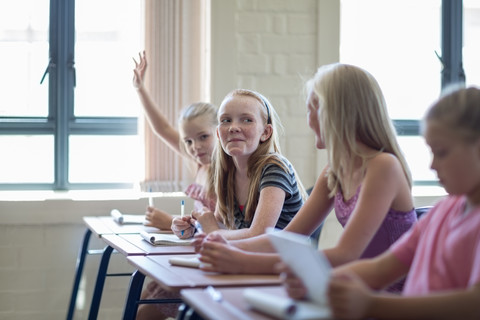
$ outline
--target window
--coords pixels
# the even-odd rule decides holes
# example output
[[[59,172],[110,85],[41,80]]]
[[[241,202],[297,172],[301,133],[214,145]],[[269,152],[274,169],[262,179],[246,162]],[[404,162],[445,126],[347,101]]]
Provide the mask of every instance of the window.
[[[131,187],[140,180],[143,166],[143,143],[137,134],[137,120],[142,111],[131,83],[133,64],[132,58],[143,48],[143,3],[139,0],[19,0],[0,2],[0,49],[2,53],[0,83],[3,89],[0,98],[0,146],[3,150],[0,159],[0,189],[53,189],[57,190]]]
[[[416,185],[438,185],[435,173],[430,170],[430,152],[419,132],[420,121],[429,105],[438,98],[442,87],[450,83],[462,81],[462,2],[453,0],[425,0],[421,1],[411,0],[366,0],[362,1],[350,0],[341,0],[341,35],[340,60],[345,63],[355,64],[368,70],[378,81],[384,93],[389,110],[390,117],[394,120],[399,136],[399,142],[406,156]],[[479,63],[477,58],[480,52],[477,39],[480,35],[480,6],[472,1],[464,1],[465,27],[464,25],[465,43],[463,55],[467,83],[479,83]]]

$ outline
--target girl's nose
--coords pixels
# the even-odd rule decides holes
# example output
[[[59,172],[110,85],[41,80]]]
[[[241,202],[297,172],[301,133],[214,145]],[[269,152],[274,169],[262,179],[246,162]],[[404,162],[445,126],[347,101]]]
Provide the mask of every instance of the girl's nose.
[[[233,123],[232,123],[229,128],[229,132],[238,132],[239,130],[239,126]]]

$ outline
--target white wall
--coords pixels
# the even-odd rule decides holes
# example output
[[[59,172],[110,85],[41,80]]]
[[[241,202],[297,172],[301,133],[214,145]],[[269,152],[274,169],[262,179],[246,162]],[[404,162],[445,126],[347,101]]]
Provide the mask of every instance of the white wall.
[[[305,186],[311,186],[325,163],[325,154],[315,150],[313,136],[308,128],[302,91],[304,80],[313,75],[319,65],[335,61],[338,57],[338,0],[212,0],[212,100],[218,104],[227,92],[240,86],[257,90],[269,97],[284,123],[286,135],[282,139],[282,150],[296,168]],[[88,215],[106,215],[113,207],[128,212],[143,212],[148,202],[142,194],[116,192],[72,192],[64,194],[24,193],[0,193],[0,319],[65,319],[73,280],[76,258],[85,229],[81,217]],[[107,280],[98,319],[120,319],[129,279],[116,278]],[[86,264],[84,288],[85,308],[89,305],[99,260],[99,256],[88,256]],[[324,228],[321,239],[321,247],[327,247],[334,244],[341,230],[334,218],[330,215]],[[155,205],[172,212],[178,209],[178,198],[158,198]],[[115,255],[110,264],[114,271],[132,271],[130,267],[121,256]],[[430,204],[435,201],[438,189],[424,197],[415,198],[418,205]],[[88,310],[76,310],[76,319],[87,319]],[[101,248],[103,242],[93,239],[90,246]]]

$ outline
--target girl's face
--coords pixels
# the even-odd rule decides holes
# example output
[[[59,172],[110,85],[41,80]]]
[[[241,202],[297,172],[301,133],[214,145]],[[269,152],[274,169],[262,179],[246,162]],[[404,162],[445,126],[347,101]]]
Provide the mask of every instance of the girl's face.
[[[187,152],[198,164],[203,165],[210,164],[215,144],[215,139],[214,134],[215,126],[210,125],[210,121],[209,116],[203,115],[183,122],[180,129],[182,138]]]
[[[433,158],[432,159],[431,168],[436,171],[440,182],[448,193],[456,195],[464,194],[468,196],[479,192],[480,188],[480,140],[473,143],[467,143],[460,139],[443,126],[436,122],[429,120],[426,124],[425,138],[427,143],[431,149]]]
[[[319,114],[320,110],[318,96],[311,90],[307,99],[307,120],[309,126],[315,134],[315,141],[317,149],[324,149],[325,145],[323,139],[321,135],[319,119]]]
[[[266,107],[253,97],[247,96],[234,96],[226,99],[222,104],[218,112],[219,120],[219,124],[217,128],[217,133],[222,147],[225,152],[232,157],[248,157],[256,150],[260,142],[267,140],[270,136],[272,132],[272,125],[266,124],[261,115],[261,109]]]

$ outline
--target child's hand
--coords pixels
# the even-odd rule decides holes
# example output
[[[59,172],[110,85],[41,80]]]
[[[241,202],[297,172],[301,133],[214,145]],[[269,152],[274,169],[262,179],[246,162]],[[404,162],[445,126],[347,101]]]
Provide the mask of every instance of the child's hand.
[[[288,294],[291,298],[296,299],[304,299],[307,294],[307,290],[301,279],[296,276],[293,272],[285,263],[282,262],[275,265],[275,270],[279,272],[281,279]]]
[[[133,58],[135,65],[133,83],[134,88],[139,89],[144,86],[143,85],[143,81],[147,66],[147,62],[145,52],[144,50],[142,53],[139,53],[139,60],[138,62]]]
[[[230,274],[240,274],[245,273],[246,268],[244,266],[251,263],[248,259],[244,258],[245,254],[237,248],[228,244],[224,238],[218,235],[218,237],[210,233],[204,241],[199,252],[200,254],[200,261],[203,263],[202,270],[210,272],[218,272]]]
[[[344,273],[338,274],[332,273],[332,275],[328,290],[329,303],[335,319],[362,319],[368,316],[367,312],[372,302],[373,295],[370,290],[356,274],[350,273]]]
[[[193,219],[189,216],[185,216],[183,217],[177,217],[173,218],[171,225],[171,230],[181,239],[185,239],[192,238],[194,234],[195,230],[195,229],[192,224],[193,224]]]
[[[209,233],[218,229],[219,229],[218,224],[213,212],[208,209],[208,208],[204,207],[201,212],[195,212],[197,211],[192,212],[192,214],[193,218],[197,220],[200,224],[205,233]]]
[[[172,216],[164,211],[148,206],[146,211],[145,216],[146,221],[148,221],[147,226],[152,226],[162,230],[170,230],[173,218]]]

